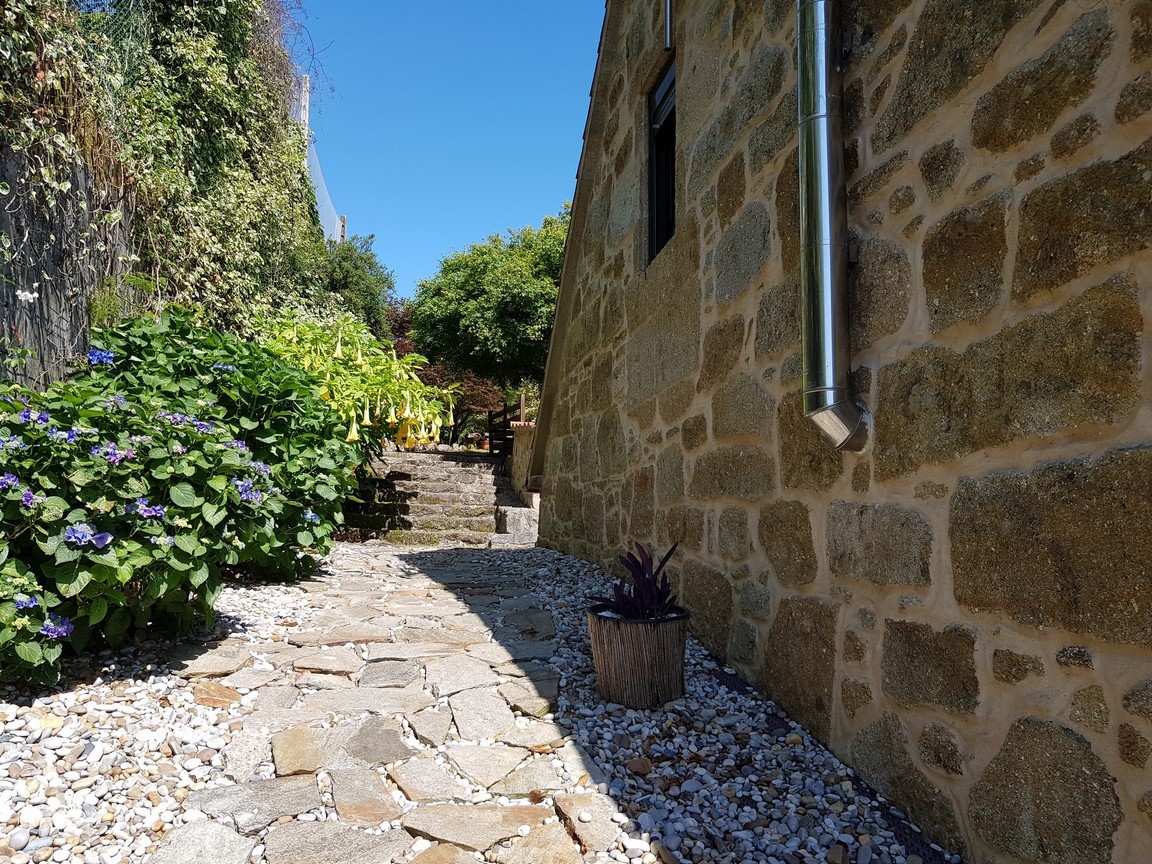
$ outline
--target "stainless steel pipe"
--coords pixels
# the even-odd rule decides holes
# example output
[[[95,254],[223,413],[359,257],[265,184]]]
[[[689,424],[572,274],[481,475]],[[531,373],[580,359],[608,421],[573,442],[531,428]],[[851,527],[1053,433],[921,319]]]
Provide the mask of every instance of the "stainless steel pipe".
[[[854,399],[850,384],[850,349],[847,314],[848,258],[847,203],[844,162],[842,97],[843,89],[843,54],[841,46],[840,3],[836,0],[797,0],[800,229],[800,276],[802,299],[803,412],[834,448],[860,452],[868,442],[868,411]]]

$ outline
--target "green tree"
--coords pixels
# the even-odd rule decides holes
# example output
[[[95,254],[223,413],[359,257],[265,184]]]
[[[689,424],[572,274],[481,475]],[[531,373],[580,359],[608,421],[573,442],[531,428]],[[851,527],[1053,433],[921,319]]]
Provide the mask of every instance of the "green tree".
[[[323,287],[340,297],[347,308],[359,316],[378,338],[390,338],[388,315],[389,309],[394,300],[394,278],[392,272],[381,264],[373,250],[374,235],[354,236],[343,242],[329,241],[323,271],[321,275]]]
[[[525,379],[542,380],[552,325],[570,213],[569,204],[557,216],[547,216],[539,229],[527,227],[490,238],[442,260],[438,274],[419,283],[411,309],[411,337],[420,353],[455,370],[470,371],[509,387]]]

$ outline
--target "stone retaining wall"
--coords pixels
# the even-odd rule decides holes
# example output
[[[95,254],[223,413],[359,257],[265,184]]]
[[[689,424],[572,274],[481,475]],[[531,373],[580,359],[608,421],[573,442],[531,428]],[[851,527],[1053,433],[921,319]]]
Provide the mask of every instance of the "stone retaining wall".
[[[845,4],[852,54],[846,82],[850,221],[861,259],[852,272],[852,339],[856,386],[875,417],[874,441],[861,457],[829,451],[801,415],[794,5],[790,0],[676,3],[677,232],[653,262],[646,262],[646,95],[665,65],[661,1],[610,0],[574,211],[541,434],[546,451],[541,543],[610,566],[627,541],[680,545],[676,575],[701,639],[811,728],[941,841],[978,862],[1017,860],[1078,864],[1144,861],[1152,842],[1152,343],[1146,324],[1152,308],[1152,0],[864,0]]]

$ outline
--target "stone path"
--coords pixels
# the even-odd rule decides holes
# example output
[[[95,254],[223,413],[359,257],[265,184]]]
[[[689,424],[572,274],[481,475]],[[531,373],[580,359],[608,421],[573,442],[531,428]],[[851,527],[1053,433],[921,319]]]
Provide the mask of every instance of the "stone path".
[[[767,701],[749,691],[690,640],[688,696],[656,712],[627,711],[597,699],[583,626],[583,596],[604,592],[606,577],[593,567],[547,550],[411,550],[371,543],[337,545],[327,575],[299,585],[227,589],[220,601],[224,640],[184,645],[158,659],[147,645],[131,659],[106,655],[92,682],[32,701],[0,703],[7,742],[0,751],[0,842],[0,864],[50,861],[101,864],[320,864],[331,862],[458,864],[483,860],[511,864],[576,864],[606,859],[654,864],[690,861],[861,864],[942,864],[950,859],[852,778],[851,772]]]

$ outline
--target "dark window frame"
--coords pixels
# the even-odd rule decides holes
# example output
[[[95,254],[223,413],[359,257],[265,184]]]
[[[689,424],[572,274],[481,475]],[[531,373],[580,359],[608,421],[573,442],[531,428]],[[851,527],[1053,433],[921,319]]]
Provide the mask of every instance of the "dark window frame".
[[[649,151],[648,174],[648,257],[651,262],[672,237],[675,231],[676,177],[675,92],[676,63],[671,61],[648,97],[648,137]]]

